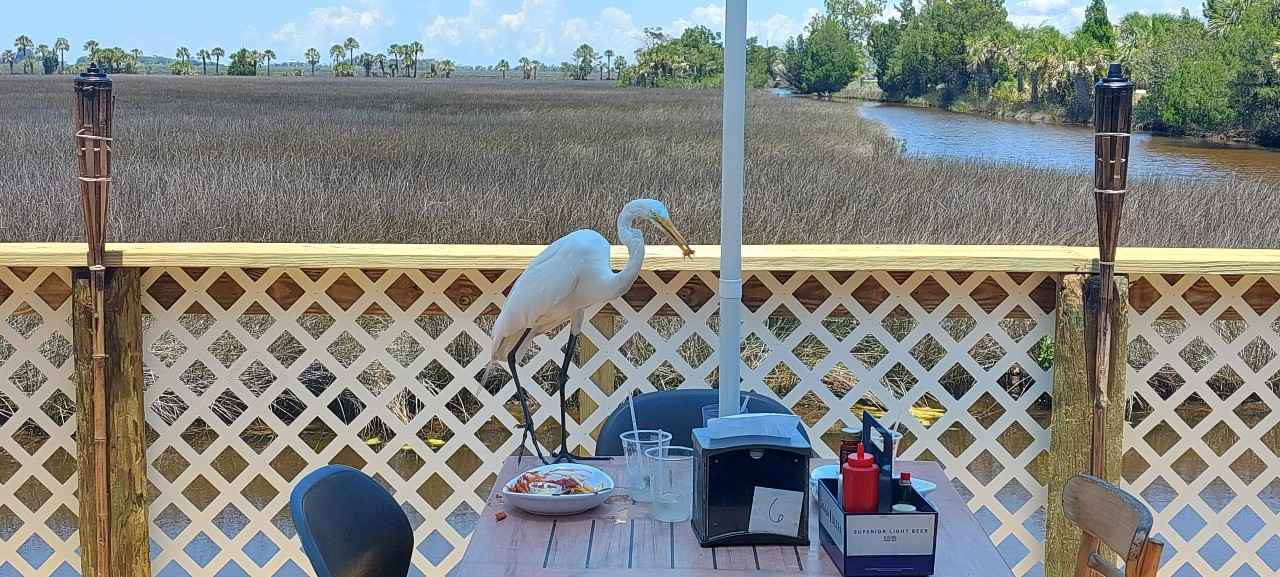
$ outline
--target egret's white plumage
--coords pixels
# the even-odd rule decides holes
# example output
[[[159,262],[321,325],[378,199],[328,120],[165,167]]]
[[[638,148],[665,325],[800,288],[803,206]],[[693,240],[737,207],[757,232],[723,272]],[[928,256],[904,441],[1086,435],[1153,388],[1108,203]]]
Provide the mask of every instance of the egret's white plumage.
[[[610,244],[599,232],[587,229],[575,231],[555,241],[539,254],[514,284],[493,328],[490,363],[500,363],[507,358],[526,330],[532,330],[531,335],[541,334],[569,321],[574,335],[580,331],[585,309],[621,296],[630,288],[640,272],[645,252],[644,234],[635,226],[638,220],[647,219],[659,224],[688,255],[693,254],[671,223],[667,208],[659,200],[639,199],[628,202],[619,215],[617,223],[619,240],[629,251],[627,263],[621,271],[614,272],[610,265]],[[529,337],[515,356],[520,357],[529,344]]]

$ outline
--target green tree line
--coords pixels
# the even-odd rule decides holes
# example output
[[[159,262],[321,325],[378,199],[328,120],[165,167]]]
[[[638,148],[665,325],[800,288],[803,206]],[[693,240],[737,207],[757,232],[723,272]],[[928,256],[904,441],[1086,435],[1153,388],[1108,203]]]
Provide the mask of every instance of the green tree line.
[[[866,46],[880,88],[890,100],[917,99],[958,110],[976,109],[994,112],[1043,111],[1070,121],[1085,122],[1091,118],[1092,87],[1110,61],[1121,62],[1140,90],[1135,112],[1139,124],[1147,128],[1175,133],[1228,135],[1255,139],[1265,144],[1280,145],[1280,0],[1207,0],[1200,18],[1185,10],[1178,14],[1129,14],[1112,24],[1103,0],[1092,0],[1081,27],[1068,34],[1050,26],[1017,27],[1009,23],[1002,0],[927,0],[917,9],[911,0],[903,0],[897,7],[898,16],[870,25]]]
[[[623,85],[658,87],[713,87],[722,85],[724,69],[724,48],[722,35],[703,26],[696,26],[685,29],[679,36],[668,35],[660,28],[644,28],[645,45],[637,51],[634,64],[628,65],[622,56],[615,57],[615,69],[618,73],[618,82]],[[755,37],[748,39],[747,54],[748,84],[754,87],[764,87],[774,76],[771,68],[780,59],[780,48],[761,45]]]

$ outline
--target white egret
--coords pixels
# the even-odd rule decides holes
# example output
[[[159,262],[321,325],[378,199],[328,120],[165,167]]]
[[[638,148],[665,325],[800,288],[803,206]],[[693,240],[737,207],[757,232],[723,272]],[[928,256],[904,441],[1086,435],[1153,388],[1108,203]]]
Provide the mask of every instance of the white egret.
[[[610,264],[610,245],[603,235],[591,229],[577,230],[557,240],[541,252],[515,282],[492,330],[491,357],[480,383],[485,384],[494,369],[505,360],[515,383],[525,419],[525,436],[532,436],[533,422],[528,409],[525,390],[520,384],[517,372],[517,361],[529,347],[531,334],[542,334],[569,321],[570,333],[559,375],[561,422],[561,449],[554,459],[561,461],[574,459],[567,449],[565,410],[565,387],[569,364],[575,353],[586,309],[619,297],[626,293],[639,275],[645,254],[644,234],[636,225],[638,221],[649,220],[661,227],[687,258],[694,253],[671,221],[667,208],[658,200],[638,199],[626,204],[617,218],[618,237],[629,253],[627,262],[621,271],[614,272]],[[535,436],[533,444],[540,459],[546,462]]]

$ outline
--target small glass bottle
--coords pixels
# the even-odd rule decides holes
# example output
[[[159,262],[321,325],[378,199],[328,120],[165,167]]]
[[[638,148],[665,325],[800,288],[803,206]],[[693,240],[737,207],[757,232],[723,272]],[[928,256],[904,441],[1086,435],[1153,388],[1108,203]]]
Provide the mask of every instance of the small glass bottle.
[[[911,494],[912,490],[911,473],[903,471],[900,475],[898,482],[898,486],[894,496],[894,504],[912,504]]]
[[[842,464],[846,462],[849,455],[855,453],[859,444],[863,444],[861,430],[857,430],[850,428],[846,428],[842,430],[845,436],[841,441],[839,449],[839,458],[838,463]]]

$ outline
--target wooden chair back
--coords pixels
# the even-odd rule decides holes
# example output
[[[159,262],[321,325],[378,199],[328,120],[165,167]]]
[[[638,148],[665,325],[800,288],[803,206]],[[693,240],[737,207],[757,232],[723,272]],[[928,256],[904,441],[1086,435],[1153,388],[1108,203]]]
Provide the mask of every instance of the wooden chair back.
[[[1067,482],[1063,495],[1063,506],[1066,517],[1084,533],[1077,559],[1075,577],[1155,577],[1162,553],[1163,543],[1150,537],[1153,521],[1151,511],[1135,497],[1117,487],[1098,478],[1086,475],[1077,475]],[[1099,542],[1117,554],[1125,561],[1123,570],[1099,554]]]

